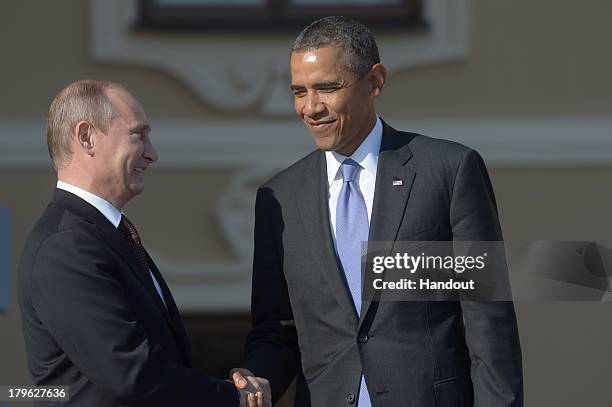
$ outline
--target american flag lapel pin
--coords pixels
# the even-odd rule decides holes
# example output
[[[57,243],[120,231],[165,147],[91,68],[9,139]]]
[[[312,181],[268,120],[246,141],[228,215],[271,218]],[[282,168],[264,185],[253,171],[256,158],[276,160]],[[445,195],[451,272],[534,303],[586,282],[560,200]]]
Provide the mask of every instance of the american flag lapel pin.
[[[393,186],[401,186],[403,185],[403,181],[401,179],[395,178],[392,183]]]

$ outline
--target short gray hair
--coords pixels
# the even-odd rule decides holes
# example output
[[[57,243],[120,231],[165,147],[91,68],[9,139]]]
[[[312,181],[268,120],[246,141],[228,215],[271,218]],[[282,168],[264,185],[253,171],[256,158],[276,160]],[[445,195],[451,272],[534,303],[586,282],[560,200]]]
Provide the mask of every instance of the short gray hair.
[[[317,20],[304,29],[295,40],[291,52],[305,52],[328,46],[337,46],[343,49],[346,67],[361,79],[376,64],[380,62],[378,48],[373,33],[365,26],[356,20],[342,16],[329,16]]]
[[[111,88],[124,88],[120,85],[112,82],[93,80],[79,80],[68,85],[56,95],[50,107],[47,118],[47,146],[54,166],[56,170],[68,164],[72,158],[71,141],[73,131],[78,122],[87,121],[103,132],[107,131],[113,116],[113,106],[105,91]]]

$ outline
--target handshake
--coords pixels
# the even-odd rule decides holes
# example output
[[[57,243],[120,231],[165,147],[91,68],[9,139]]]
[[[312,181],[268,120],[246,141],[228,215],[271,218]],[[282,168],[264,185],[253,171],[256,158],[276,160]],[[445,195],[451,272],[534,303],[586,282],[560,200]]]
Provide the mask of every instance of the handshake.
[[[272,401],[270,382],[264,378],[256,377],[250,370],[242,368],[235,368],[230,371],[230,377],[240,394],[240,407],[272,407]]]

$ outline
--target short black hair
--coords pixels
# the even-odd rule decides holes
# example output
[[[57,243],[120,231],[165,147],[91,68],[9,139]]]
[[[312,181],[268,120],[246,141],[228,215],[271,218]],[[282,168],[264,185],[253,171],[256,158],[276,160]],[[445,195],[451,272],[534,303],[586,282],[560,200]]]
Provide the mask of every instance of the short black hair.
[[[291,52],[305,52],[328,46],[337,46],[344,50],[344,57],[347,68],[361,78],[376,64],[380,62],[378,48],[373,34],[366,26],[351,18],[342,16],[328,16],[315,21],[308,26],[298,35],[292,47]]]

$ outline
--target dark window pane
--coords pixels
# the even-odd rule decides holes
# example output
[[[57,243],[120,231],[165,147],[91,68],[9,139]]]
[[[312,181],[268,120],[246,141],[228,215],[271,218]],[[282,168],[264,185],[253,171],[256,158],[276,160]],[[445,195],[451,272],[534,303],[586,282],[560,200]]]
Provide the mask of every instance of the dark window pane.
[[[388,29],[399,30],[419,29],[425,26],[422,14],[422,0],[140,0],[140,19],[137,27],[143,29],[238,31],[270,31],[287,30],[293,32],[300,30],[315,19],[330,15],[343,15],[355,18],[378,31]]]

